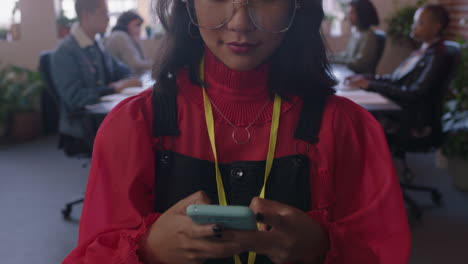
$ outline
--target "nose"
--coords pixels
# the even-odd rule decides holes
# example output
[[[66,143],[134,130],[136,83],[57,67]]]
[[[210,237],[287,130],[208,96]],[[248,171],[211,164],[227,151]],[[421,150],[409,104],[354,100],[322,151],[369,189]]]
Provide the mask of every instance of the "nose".
[[[255,26],[252,21],[249,15],[248,7],[248,3],[246,0],[244,1],[233,1],[233,5],[234,10],[233,11],[233,15],[226,25],[227,29],[232,31],[241,32],[250,32],[255,30]]]

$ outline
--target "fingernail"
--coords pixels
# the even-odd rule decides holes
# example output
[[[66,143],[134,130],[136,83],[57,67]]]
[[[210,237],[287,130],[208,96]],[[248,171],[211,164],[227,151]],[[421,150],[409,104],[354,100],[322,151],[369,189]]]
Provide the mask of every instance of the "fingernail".
[[[257,213],[256,215],[256,219],[259,223],[260,222],[264,221],[264,215],[261,213]]]
[[[214,225],[212,228],[213,233],[216,233],[214,234],[219,235],[223,230],[222,226],[218,225]]]

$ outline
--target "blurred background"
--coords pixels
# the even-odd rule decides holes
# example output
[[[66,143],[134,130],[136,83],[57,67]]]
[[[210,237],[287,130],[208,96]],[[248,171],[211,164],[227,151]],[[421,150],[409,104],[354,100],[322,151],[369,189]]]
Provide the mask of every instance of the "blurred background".
[[[59,111],[54,98],[39,68],[41,56],[45,51],[53,51],[62,39],[69,35],[76,18],[73,0],[1,0],[0,17],[0,206],[2,213],[0,220],[0,249],[1,263],[9,264],[32,263],[41,264],[60,263],[76,244],[81,207],[80,200],[85,189],[89,164],[89,155],[67,155],[57,147],[59,142],[58,119]],[[414,184],[436,188],[437,192],[413,192],[411,197],[418,207],[416,211],[408,204],[408,213],[412,231],[413,246],[410,260],[410,264],[442,263],[463,264],[468,263],[468,55],[466,43],[468,39],[468,0],[436,0],[432,1],[402,0],[372,0],[382,22],[375,29],[386,33],[385,49],[374,73],[382,74],[394,71],[419,45],[409,38],[416,8],[426,3],[440,3],[449,11],[452,20],[443,38],[460,43],[460,62],[448,94],[444,99],[444,144],[431,151],[408,153],[405,157],[410,172],[406,171],[400,157],[394,157],[400,177]],[[139,40],[144,57],[154,62],[165,33],[155,15],[152,0],[108,0],[110,22],[104,38],[108,35],[122,13],[131,9],[143,18]],[[326,16],[322,26],[322,31],[332,54],[345,50],[352,31],[347,16],[348,0],[322,0]],[[91,106],[87,109],[97,115],[105,113],[123,99],[151,86],[152,82],[148,71],[141,75],[142,86],[102,100],[103,104]],[[88,124],[96,131],[98,124]],[[73,207],[67,202],[73,202],[75,197],[77,202]]]

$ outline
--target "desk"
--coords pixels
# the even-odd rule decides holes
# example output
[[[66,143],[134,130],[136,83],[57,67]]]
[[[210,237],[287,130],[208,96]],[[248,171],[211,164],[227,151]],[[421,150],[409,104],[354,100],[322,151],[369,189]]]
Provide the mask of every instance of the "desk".
[[[101,97],[101,102],[94,104],[85,106],[85,109],[82,113],[82,125],[84,129],[85,133],[85,138],[89,140],[89,142],[94,142],[94,140],[100,125],[108,113],[118,104],[122,101],[129,97],[137,94],[153,86],[154,82],[151,77],[150,73],[144,73],[140,78],[142,83],[142,87],[133,87],[127,88],[121,91],[121,93],[113,94]]]
[[[151,75],[149,72],[142,75],[140,79],[142,83],[142,87],[131,87],[127,88],[116,94],[112,94],[101,97],[101,102],[99,103],[85,106],[85,114],[105,115],[111,111],[115,106],[125,99],[132,96],[144,91],[146,89],[153,86],[154,82],[151,77]]]
[[[348,68],[342,65],[336,64],[332,64],[332,72],[338,82],[337,86],[334,87],[337,91],[336,95],[345,97],[367,109],[368,111],[373,113],[378,112],[389,112],[400,111],[401,107],[394,102],[387,98],[377,93],[373,92],[366,91],[361,89],[352,89],[345,84],[346,77],[356,74]]]
[[[351,89],[347,86],[344,83],[345,78],[354,74],[354,72],[342,65],[336,65],[332,65],[332,73],[339,82],[335,88],[338,96],[342,96],[360,105],[371,112],[377,112],[400,111],[401,107],[387,98],[377,93],[358,89]],[[127,98],[145,90],[145,87],[151,87],[154,83],[151,79],[150,75],[147,74],[142,76],[143,87],[132,87],[125,89],[120,94],[113,94],[102,97],[100,103],[89,105],[85,107],[87,112],[93,114],[100,114],[104,115],[108,113],[120,102]]]

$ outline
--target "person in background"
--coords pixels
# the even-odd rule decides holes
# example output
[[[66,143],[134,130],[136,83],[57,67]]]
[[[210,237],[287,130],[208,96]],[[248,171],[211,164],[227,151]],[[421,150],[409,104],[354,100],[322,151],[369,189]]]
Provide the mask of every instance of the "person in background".
[[[106,0],[76,0],[75,7],[79,22],[72,28],[71,32],[59,45],[53,54],[51,60],[51,72],[60,100],[60,113],[59,130],[62,136],[62,145],[64,149],[73,152],[83,152],[84,142],[84,133],[80,118],[75,114],[81,111],[85,105],[98,103],[101,96],[119,92],[128,87],[141,86],[139,79],[131,78],[131,70],[125,65],[113,58],[105,49],[95,35],[105,33],[109,20]]]
[[[101,125],[95,141],[91,169],[82,213],[77,247],[64,260],[64,264],[139,263],[218,263],[270,264],[277,263],[376,264],[403,264],[408,262],[410,242],[408,222],[402,195],[385,138],[380,125],[365,109],[344,98],[334,95],[334,80],[328,73],[329,66],[320,28],[324,14],[320,0],[264,0],[234,1],[206,0],[157,0],[157,11],[166,31],[167,47],[153,72],[156,86],[126,100],[112,110]],[[187,205],[209,203],[250,206],[261,226],[255,231],[229,230],[218,224],[196,225],[186,214]]]
[[[434,118],[437,116],[435,106],[442,96],[440,90],[449,75],[450,58],[445,47],[442,35],[450,20],[448,12],[443,6],[436,4],[429,4],[418,9],[415,14],[412,28],[411,37],[423,44],[415,51],[390,74],[380,76],[364,75],[351,76],[347,80],[349,86],[379,93],[391,99],[403,108],[403,112],[399,114],[385,115],[380,115],[379,118],[390,140],[403,140],[409,133],[413,137],[426,137],[432,133],[431,129]],[[412,127],[401,127],[410,125]]]
[[[104,43],[110,53],[116,58],[127,64],[129,67],[137,73],[142,73],[151,69],[153,62],[150,60],[145,58],[140,42],[140,36],[143,20],[136,12],[128,11],[121,14],[118,19],[116,25],[112,30],[111,34],[104,40]]]
[[[331,59],[332,63],[343,64],[356,73],[373,73],[376,67],[375,63],[377,60],[376,56],[378,56],[377,51],[378,47],[377,38],[371,27],[379,25],[379,18],[375,7],[370,0],[352,0],[349,5],[347,18],[352,26],[351,36],[347,46],[346,50],[335,55]]]

